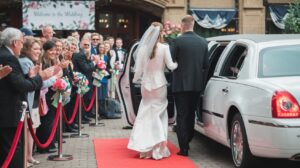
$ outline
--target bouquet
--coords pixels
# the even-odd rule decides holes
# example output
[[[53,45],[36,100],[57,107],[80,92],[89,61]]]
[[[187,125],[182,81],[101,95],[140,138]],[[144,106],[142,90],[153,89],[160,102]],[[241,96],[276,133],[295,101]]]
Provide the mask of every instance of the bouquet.
[[[88,85],[89,83],[88,78],[87,80],[86,76],[79,72],[75,72],[73,73],[74,77],[73,84],[78,88],[77,93],[81,95],[81,96],[87,93],[89,90],[90,89]]]
[[[179,35],[181,31],[181,26],[180,24],[174,25],[176,24],[171,24],[171,22],[170,21],[166,21],[164,24],[163,30],[163,34],[164,40],[168,43],[169,43]]]
[[[63,105],[67,104],[70,100],[71,88],[71,86],[69,82],[68,78],[64,77],[56,80],[52,87],[52,90],[57,92],[53,95],[52,99],[53,99],[52,105],[55,107],[57,107],[57,105],[61,98],[61,101]]]
[[[95,87],[99,87],[101,86],[101,82],[104,77],[109,75],[109,74],[106,70],[106,65],[104,60],[100,60],[96,65],[96,69],[94,73],[93,74],[94,79],[93,81],[93,85],[97,86]]]

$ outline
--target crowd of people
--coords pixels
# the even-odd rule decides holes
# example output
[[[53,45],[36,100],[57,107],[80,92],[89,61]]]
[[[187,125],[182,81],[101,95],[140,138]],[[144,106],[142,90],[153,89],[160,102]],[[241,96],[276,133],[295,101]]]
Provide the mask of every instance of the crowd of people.
[[[64,106],[67,118],[71,118],[76,101],[77,89],[74,83],[74,72],[79,72],[86,76],[90,90],[83,96],[85,104],[91,104],[93,97],[93,78],[95,78],[95,71],[101,61],[105,63],[105,69],[108,75],[101,78],[100,85],[98,89],[98,98],[99,110],[91,109],[87,112],[82,113],[82,123],[88,123],[95,115],[95,111],[99,112],[99,119],[103,118],[112,119],[121,117],[106,108],[107,100],[115,100],[119,98],[116,92],[116,82],[119,71],[122,70],[127,53],[122,47],[123,43],[122,38],[107,37],[105,41],[100,33],[85,33],[81,39],[78,31],[71,31],[69,36],[65,38],[52,37],[55,33],[51,26],[44,26],[42,30],[43,37],[36,37],[32,31],[26,28],[7,28],[2,31],[0,37],[0,133],[0,166],[4,162],[9,152],[20,118],[22,107],[22,101],[28,102],[28,108],[32,122],[32,126],[41,143],[48,141],[53,128],[57,108],[51,104],[55,92],[52,88],[55,81],[63,77],[69,80],[71,84],[70,102]],[[180,36],[176,38],[167,46],[163,41],[163,24],[154,21],[146,31],[141,39],[138,47],[133,55],[136,55],[133,83],[141,83],[142,98],[127,148],[140,152],[140,158],[147,158],[160,159],[171,156],[167,146],[168,130],[168,117],[167,108],[168,104],[167,93],[167,81],[164,73],[166,68],[173,70],[172,85],[177,114],[176,129],[180,150],[177,154],[183,156],[188,156],[189,144],[193,137],[196,107],[204,87],[205,75],[208,65],[208,50],[207,41],[193,32],[194,22],[193,16],[187,15],[182,19]],[[23,161],[23,137],[19,138],[16,150],[9,167],[23,167],[25,161],[29,167],[40,162],[33,158],[33,143],[32,136],[26,130],[28,147],[27,158]],[[54,138],[46,148],[37,147],[38,153],[52,153],[57,151]],[[78,128],[77,121],[69,125],[65,124],[64,130],[70,132],[77,132]]]
[[[101,79],[101,85],[98,89],[99,115],[99,119],[103,118],[110,119],[119,118],[122,116],[106,111],[105,100],[109,98],[116,100],[116,80],[117,72],[122,69],[126,55],[126,50],[122,48],[123,42],[121,38],[108,37],[104,40],[101,34],[94,32],[85,33],[81,39],[78,31],[71,31],[69,36],[62,38],[54,37],[55,32],[51,26],[47,25],[42,28],[42,37],[37,37],[29,28],[22,28],[20,29],[9,27],[5,29],[1,32],[0,39],[1,46],[0,51],[0,142],[0,166],[4,163],[11,146],[21,114],[21,105],[22,101],[26,101],[28,105],[29,116],[32,121],[32,126],[36,135],[41,143],[45,143],[49,138],[53,127],[56,111],[56,107],[52,105],[52,99],[55,92],[52,87],[56,80],[63,77],[68,79],[71,84],[70,102],[64,106],[67,117],[71,118],[75,103],[77,87],[72,85],[74,78],[74,71],[79,72],[86,76],[89,82],[89,91],[83,96],[85,104],[90,104],[93,94],[93,74],[96,68],[97,63],[101,60],[105,62],[108,75]],[[25,161],[28,167],[41,163],[33,158],[33,139],[28,130],[25,134],[27,138],[28,148],[26,161],[23,160],[23,148],[24,144],[22,136],[19,140],[16,150],[9,167],[23,167]],[[37,147],[37,152],[42,153],[52,153],[57,151],[57,147],[55,144],[56,139],[54,137],[49,146],[45,148]],[[82,123],[89,123],[95,116],[95,109],[91,109],[90,112],[82,112]],[[69,125],[64,123],[64,131],[69,132],[78,132],[78,117],[76,117],[74,122]]]

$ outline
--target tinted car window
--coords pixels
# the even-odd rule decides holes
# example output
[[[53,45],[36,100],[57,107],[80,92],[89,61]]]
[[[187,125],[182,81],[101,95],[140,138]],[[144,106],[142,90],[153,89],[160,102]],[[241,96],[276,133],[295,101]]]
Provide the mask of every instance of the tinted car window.
[[[294,76],[299,76],[300,74],[300,65],[299,67],[300,59],[300,45],[291,45],[289,46],[284,46],[267,48],[261,51],[260,54],[259,62],[258,77],[275,77]]]
[[[222,69],[220,73],[220,77],[221,76],[227,77],[231,79],[236,79],[238,76],[238,74],[241,69],[245,58],[247,54],[247,49],[245,46],[239,45],[237,45],[233,47],[233,48],[227,56],[222,67]]]

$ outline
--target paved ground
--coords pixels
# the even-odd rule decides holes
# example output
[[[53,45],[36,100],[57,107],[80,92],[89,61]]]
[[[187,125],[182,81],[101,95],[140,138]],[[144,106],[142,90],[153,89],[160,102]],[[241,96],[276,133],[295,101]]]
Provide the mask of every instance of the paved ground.
[[[66,138],[66,143],[63,144],[63,154],[73,154],[74,159],[70,161],[51,161],[47,160],[49,154],[37,154],[34,156],[37,160],[41,161],[41,164],[34,167],[47,168],[95,168],[97,167],[95,158],[93,145],[92,140],[95,138],[129,138],[131,130],[125,130],[121,128],[128,124],[122,119],[115,120],[101,120],[105,123],[105,127],[91,127],[87,124],[83,124],[84,128],[81,133],[85,133],[89,134],[89,138]],[[196,156],[191,150],[190,157],[199,167],[200,163],[201,157]],[[170,129],[169,138],[173,143],[177,145],[176,134]],[[194,148],[193,145],[190,146],[195,149],[193,151],[202,147],[199,146]]]
[[[85,123],[82,133],[90,134],[88,138],[66,138],[66,143],[63,144],[63,154],[73,154],[74,159],[70,161],[51,161],[47,160],[49,154],[38,154],[34,156],[37,160],[41,161],[41,164],[34,167],[41,168],[95,168],[97,167],[95,158],[93,145],[92,140],[95,138],[129,138],[131,130],[123,130],[122,127],[128,124],[122,119],[115,120],[101,120],[105,123],[105,127],[91,127]],[[231,154],[229,149],[201,135],[196,133],[195,137],[190,145],[191,149],[189,154],[189,158],[199,167],[204,168],[233,168],[231,158]],[[278,168],[300,168],[300,162],[292,162],[284,160],[272,159],[263,159],[260,163],[256,168],[263,168],[267,167]],[[175,131],[174,133],[170,128],[169,139],[178,147]],[[119,168],[124,168],[121,164]]]

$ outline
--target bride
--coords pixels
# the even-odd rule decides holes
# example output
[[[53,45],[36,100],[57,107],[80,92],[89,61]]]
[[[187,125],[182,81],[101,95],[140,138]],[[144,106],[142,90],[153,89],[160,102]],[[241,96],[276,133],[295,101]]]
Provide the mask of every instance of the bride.
[[[154,21],[144,34],[134,55],[136,57],[135,72],[133,83],[137,83],[141,82],[141,87],[142,99],[139,107],[138,112],[129,141],[128,148],[140,152],[140,158],[152,158],[158,160],[170,156],[170,152],[167,146],[168,128],[168,117],[167,108],[168,104],[167,95],[167,81],[164,74],[166,67],[171,70],[176,69],[178,65],[172,61],[171,55],[169,50],[169,46],[161,43],[162,39],[162,24]]]

